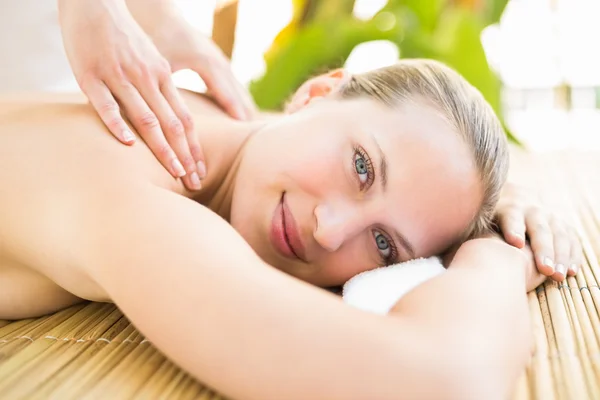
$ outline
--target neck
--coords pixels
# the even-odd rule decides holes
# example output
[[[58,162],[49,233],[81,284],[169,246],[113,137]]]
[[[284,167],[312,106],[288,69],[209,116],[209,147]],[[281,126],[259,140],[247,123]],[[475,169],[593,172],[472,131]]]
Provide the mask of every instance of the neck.
[[[206,99],[196,95],[191,97],[184,95],[194,119],[195,130],[204,154],[207,168],[207,175],[202,182],[202,190],[195,192],[187,191],[180,180],[177,180],[177,192],[204,205],[229,222],[231,205],[239,165],[243,157],[245,145],[255,132],[266,124],[265,120],[246,122],[237,121],[230,118]]]
[[[208,126],[204,124],[196,124],[199,138],[205,157],[208,174],[202,182],[202,188],[199,192],[189,193],[188,197],[204,205],[228,221],[230,217],[231,204],[237,175],[247,141],[251,138],[253,133],[262,127],[264,123],[251,122],[247,123],[228,121],[228,123],[217,126]]]
[[[200,142],[203,146],[206,159],[208,172],[207,176],[203,181],[203,189],[191,197],[196,201],[206,206],[229,222],[232,200],[239,167],[244,155],[244,151],[247,141],[266,123],[262,122],[238,123],[230,125],[225,129],[208,130],[203,134]],[[208,136],[212,139],[207,140]]]

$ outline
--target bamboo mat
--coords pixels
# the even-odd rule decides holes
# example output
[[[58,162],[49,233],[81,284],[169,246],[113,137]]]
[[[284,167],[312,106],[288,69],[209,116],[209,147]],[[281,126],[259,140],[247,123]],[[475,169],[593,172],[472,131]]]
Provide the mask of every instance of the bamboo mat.
[[[72,399],[91,398],[114,399],[222,399],[218,395],[204,387],[168,361],[141,335],[112,304],[90,303],[76,306],[46,317],[12,322],[0,321],[0,399]],[[541,191],[543,201],[569,220],[577,229],[584,247],[586,262],[581,271],[561,285],[548,281],[528,296],[534,330],[535,351],[530,365],[523,373],[516,386],[514,399],[565,400],[600,399],[600,270],[598,259],[600,255],[600,153],[571,153],[534,155],[514,150],[511,180],[533,186]]]

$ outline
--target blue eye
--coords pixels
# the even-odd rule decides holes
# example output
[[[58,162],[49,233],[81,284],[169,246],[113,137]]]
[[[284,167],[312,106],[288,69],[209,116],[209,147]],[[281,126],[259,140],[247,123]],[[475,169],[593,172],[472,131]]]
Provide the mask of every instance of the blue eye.
[[[353,159],[353,167],[358,177],[360,184],[360,189],[363,190],[369,187],[373,183],[374,179],[374,171],[371,160],[367,153],[363,148],[359,146],[355,146],[354,150]]]
[[[396,246],[391,238],[386,234],[382,232],[377,230],[373,230],[373,236],[377,247],[380,254],[381,258],[382,265],[390,265],[394,263],[398,262],[398,252]]]
[[[364,184],[368,181],[368,168],[367,164],[365,160],[360,154],[356,153],[355,154],[354,161],[355,169],[359,177],[360,182]]]
[[[376,231],[374,234],[375,240],[378,248],[384,259],[389,259],[391,252],[391,248],[390,244],[385,236],[379,232]]]

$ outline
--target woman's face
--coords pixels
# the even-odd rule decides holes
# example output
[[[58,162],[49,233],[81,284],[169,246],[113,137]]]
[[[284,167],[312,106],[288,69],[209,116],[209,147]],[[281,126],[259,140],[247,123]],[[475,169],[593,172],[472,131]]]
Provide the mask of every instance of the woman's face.
[[[469,149],[444,119],[428,106],[412,103],[393,109],[369,99],[345,100],[326,99],[308,106],[265,127],[248,142],[237,175],[232,203],[231,223],[266,262],[292,275],[319,286],[338,286],[358,273],[384,265],[438,254],[458,239],[475,216],[482,201],[481,188]]]

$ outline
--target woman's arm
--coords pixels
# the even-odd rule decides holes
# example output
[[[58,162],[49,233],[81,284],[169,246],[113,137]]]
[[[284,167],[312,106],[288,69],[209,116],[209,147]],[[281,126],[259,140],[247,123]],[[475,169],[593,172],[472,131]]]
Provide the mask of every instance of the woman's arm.
[[[465,369],[456,373],[473,376],[466,391],[466,398],[504,399],[509,397],[515,380],[522,371],[530,353],[530,325],[527,307],[526,287],[539,285],[545,277],[537,272],[530,252],[517,249],[507,244],[501,239],[491,237],[471,240],[463,243],[454,255],[448,270],[440,276],[424,283],[403,297],[391,311],[392,316],[398,314],[429,332],[438,332],[438,339],[450,346],[458,346],[460,363],[450,359],[442,360],[446,368]]]
[[[103,196],[81,220],[87,237],[78,244],[86,255],[89,274],[99,283],[142,333],[173,361],[210,386],[233,398],[256,399],[280,398],[291,399],[322,398],[333,399],[398,398],[425,399],[429,398],[490,399],[505,393],[517,371],[524,366],[528,335],[523,271],[505,264],[519,261],[510,253],[504,262],[494,258],[481,265],[470,265],[466,256],[457,255],[456,267],[418,288],[399,303],[393,317],[384,317],[360,311],[347,306],[336,296],[286,275],[264,263],[234,229],[211,211],[187,199],[159,189],[131,187],[131,191],[115,190],[113,202]]]
[[[173,0],[125,0],[128,9],[136,21],[148,35],[153,36],[157,34],[159,30],[163,29],[172,19],[180,20],[179,12]]]

